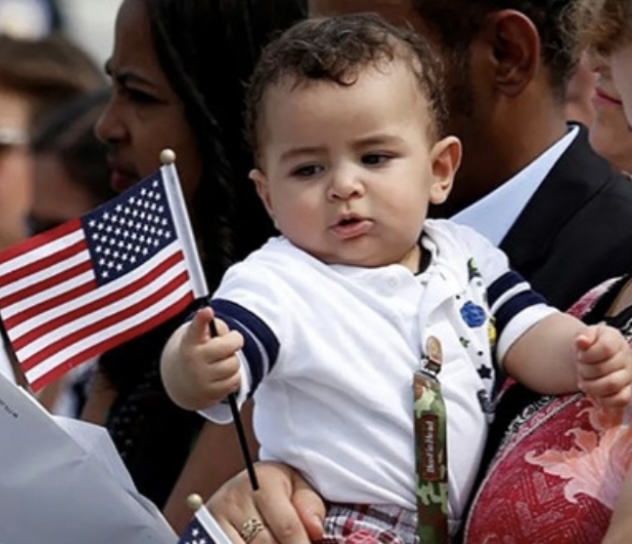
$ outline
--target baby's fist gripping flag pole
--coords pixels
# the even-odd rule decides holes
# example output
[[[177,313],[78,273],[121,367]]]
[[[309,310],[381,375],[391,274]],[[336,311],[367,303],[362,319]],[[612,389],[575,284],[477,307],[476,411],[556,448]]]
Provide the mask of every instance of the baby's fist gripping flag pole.
[[[199,257],[180,184],[175,167],[175,154],[172,150],[166,149],[161,152],[161,160],[167,181],[168,195],[173,191],[173,195],[169,198],[178,205],[176,210],[174,206],[175,223],[178,236],[182,238],[185,256],[195,287],[196,299],[203,301],[208,297],[208,290]],[[252,488],[256,491],[259,487],[254,467],[248,446],[235,395],[231,394],[228,398],[230,409]],[[214,321],[210,321],[210,332],[212,337],[217,336],[217,331]]]

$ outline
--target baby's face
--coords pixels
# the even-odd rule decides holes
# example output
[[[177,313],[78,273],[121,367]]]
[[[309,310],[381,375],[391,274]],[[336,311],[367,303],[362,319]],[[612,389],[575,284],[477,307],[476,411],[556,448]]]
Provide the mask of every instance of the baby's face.
[[[252,176],[264,201],[281,232],[296,245],[327,263],[374,267],[397,263],[417,267],[417,245],[429,202],[438,203],[445,199],[451,184],[451,170],[446,185],[443,170],[437,175],[435,146],[430,138],[428,106],[413,75],[402,61],[394,61],[389,64],[363,70],[354,85],[344,86],[325,81],[294,85],[294,81],[283,81],[265,92],[259,137],[262,170],[253,172]]]

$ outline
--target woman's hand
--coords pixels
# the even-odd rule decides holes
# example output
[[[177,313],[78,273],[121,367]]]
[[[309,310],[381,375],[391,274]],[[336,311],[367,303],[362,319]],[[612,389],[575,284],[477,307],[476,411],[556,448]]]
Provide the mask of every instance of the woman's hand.
[[[308,544],[312,541],[321,539],[323,535],[323,521],[325,514],[325,505],[322,499],[298,473],[286,465],[269,462],[261,462],[256,464],[256,471],[259,487],[258,491],[253,491],[246,471],[242,472],[224,484],[207,503],[207,507],[233,542],[240,544]]]

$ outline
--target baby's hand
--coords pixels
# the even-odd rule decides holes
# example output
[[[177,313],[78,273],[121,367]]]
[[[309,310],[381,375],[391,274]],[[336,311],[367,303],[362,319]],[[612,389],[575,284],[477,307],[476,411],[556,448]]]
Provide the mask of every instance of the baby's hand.
[[[627,406],[632,398],[632,350],[620,332],[615,328],[603,325],[588,327],[586,332],[576,337],[578,388],[606,408],[621,408]]]
[[[207,408],[223,400],[230,394],[238,390],[240,385],[239,363],[236,353],[243,345],[243,336],[235,331],[230,331],[224,322],[218,319],[214,320],[218,335],[212,338],[209,326],[214,316],[211,308],[207,307],[198,311],[191,322],[185,325],[172,336],[163,354],[161,365],[162,377],[169,396],[184,409],[195,410]]]

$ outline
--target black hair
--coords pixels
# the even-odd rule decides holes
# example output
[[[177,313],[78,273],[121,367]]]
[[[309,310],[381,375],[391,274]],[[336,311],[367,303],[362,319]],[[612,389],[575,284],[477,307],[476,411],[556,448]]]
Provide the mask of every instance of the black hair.
[[[577,0],[414,0],[415,8],[432,30],[436,32],[447,54],[455,60],[463,58],[473,39],[484,24],[486,17],[493,12],[507,9],[519,11],[529,18],[537,28],[541,41],[543,61],[550,71],[551,85],[560,101],[565,99],[567,85],[577,66],[578,59],[575,34],[568,31],[568,12]]]
[[[396,27],[376,14],[352,14],[326,18],[312,19],[300,22],[282,34],[265,48],[251,80],[246,98],[246,136],[252,147],[258,151],[259,145],[257,136],[262,113],[262,102],[269,87],[288,77],[294,87],[313,81],[329,81],[342,86],[352,85],[357,79],[359,71],[369,66],[380,68],[383,63],[401,59],[408,66],[428,104],[430,122],[429,129],[430,135],[435,138],[444,135],[447,118],[447,109],[442,88],[442,73],[440,61],[424,38],[411,29]]]
[[[230,263],[245,256],[275,231],[247,175],[254,161],[243,140],[242,119],[244,88],[264,43],[275,30],[285,28],[306,14],[305,0],[144,0],[150,17],[154,43],[161,66],[172,86],[185,105],[185,113],[199,146],[203,162],[203,177],[193,204],[192,215],[196,231],[200,237],[200,248],[209,283],[214,286]]]

